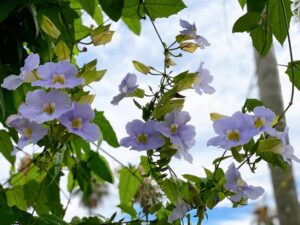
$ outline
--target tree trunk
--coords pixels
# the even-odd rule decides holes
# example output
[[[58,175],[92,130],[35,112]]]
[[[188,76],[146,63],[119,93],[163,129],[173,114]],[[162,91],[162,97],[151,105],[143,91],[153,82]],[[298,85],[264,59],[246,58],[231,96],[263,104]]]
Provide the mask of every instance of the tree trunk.
[[[297,199],[297,193],[293,174],[292,167],[289,167],[288,171],[284,171],[278,167],[274,167],[270,166],[272,180],[274,193],[277,207],[277,213],[280,225],[300,225],[300,216],[299,207]],[[268,108],[272,109],[277,115],[283,112],[284,108],[278,70],[276,58],[273,47],[264,59],[263,59],[255,49],[256,72],[258,83],[260,98]],[[277,127],[278,130],[283,131],[285,127],[285,118],[283,118],[280,123]]]

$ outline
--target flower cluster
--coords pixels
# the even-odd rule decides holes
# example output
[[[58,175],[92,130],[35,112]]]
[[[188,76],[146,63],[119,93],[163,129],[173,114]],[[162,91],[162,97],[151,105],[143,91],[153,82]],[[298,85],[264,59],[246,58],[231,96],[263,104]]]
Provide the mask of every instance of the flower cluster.
[[[149,120],[145,122],[138,120],[134,120],[128,123],[126,127],[127,132],[130,136],[124,138],[120,141],[121,145],[125,147],[131,147],[132,150],[136,150],[141,151],[145,150],[156,149],[162,146],[166,143],[165,138],[169,138],[173,148],[177,149],[176,157],[180,158],[182,157],[189,162],[192,162],[192,155],[186,151],[196,143],[194,138],[196,134],[194,126],[186,124],[191,119],[188,113],[183,111],[175,110],[173,112],[166,114],[163,121],[159,121]]]
[[[234,113],[231,117],[225,116],[222,118],[214,121],[213,127],[218,136],[210,139],[207,143],[207,145],[219,146],[220,147],[227,150],[231,149],[233,147],[240,146],[246,144],[255,136],[260,134],[264,132],[272,137],[279,138],[282,144],[279,153],[282,154],[283,158],[286,162],[290,162],[293,159],[298,160],[293,154],[293,147],[288,143],[287,138],[287,130],[283,132],[280,132],[273,128],[272,123],[276,116],[274,112],[262,106],[258,106],[260,107],[255,107],[253,111],[254,115],[247,114],[240,112]]]
[[[27,93],[25,102],[20,105],[17,115],[13,115],[7,118],[6,123],[9,127],[15,128],[21,136],[16,147],[20,149],[31,143],[35,144],[47,134],[46,123],[53,121],[52,125],[59,123],[63,125],[69,132],[77,135],[88,141],[96,141],[99,136],[99,128],[91,122],[94,117],[94,112],[88,104],[83,104],[79,105],[77,102],[73,102],[70,96],[64,89],[73,88],[84,83],[84,78],[77,78],[78,70],[74,65],[67,61],[61,61],[57,63],[49,62],[39,66],[40,59],[38,54],[31,53],[27,58],[19,76],[13,75],[8,76],[3,82],[2,87],[13,90],[20,86],[24,82],[28,82],[28,76],[33,73],[37,79],[29,81],[33,87],[39,86],[45,89],[37,89],[31,92]]]

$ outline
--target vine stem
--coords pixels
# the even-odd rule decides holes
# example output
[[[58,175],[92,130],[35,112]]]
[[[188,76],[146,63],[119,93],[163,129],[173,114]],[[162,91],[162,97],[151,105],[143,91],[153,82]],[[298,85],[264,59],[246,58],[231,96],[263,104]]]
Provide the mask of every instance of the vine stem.
[[[285,109],[280,115],[278,121],[279,122],[283,117],[292,105],[293,103],[295,89],[294,86],[295,73],[294,72],[294,63],[292,47],[290,34],[289,31],[289,27],[286,10],[283,0],[280,0],[280,1],[282,8],[284,16],[285,27],[287,32],[287,37],[288,41],[289,51],[291,63],[292,77],[291,81],[292,85],[291,92],[290,100],[287,107]],[[276,125],[277,126],[278,122]]]

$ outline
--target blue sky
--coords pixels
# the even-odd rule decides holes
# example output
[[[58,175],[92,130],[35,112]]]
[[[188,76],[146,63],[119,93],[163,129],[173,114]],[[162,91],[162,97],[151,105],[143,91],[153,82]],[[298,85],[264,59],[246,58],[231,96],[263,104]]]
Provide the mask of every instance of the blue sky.
[[[187,98],[185,109],[190,112],[192,119],[190,123],[195,125],[197,134],[197,143],[190,151],[194,158],[193,164],[180,160],[174,159],[171,164],[178,175],[188,173],[200,176],[204,174],[202,167],[212,168],[212,160],[222,154],[222,150],[211,147],[206,147],[207,140],[214,136],[212,123],[209,119],[209,113],[214,112],[230,115],[241,108],[246,97],[258,97],[256,88],[252,89],[248,95],[249,85],[256,82],[255,77],[255,69],[252,45],[248,34],[231,34],[232,24],[243,14],[236,0],[216,0],[212,1],[186,0],[187,8],[178,14],[167,19],[158,19],[156,24],[164,40],[168,43],[172,43],[175,37],[181,29],[179,25],[180,18],[196,23],[198,33],[206,38],[212,45],[204,50],[198,50],[195,54],[184,53],[183,57],[175,60],[178,65],[174,69],[174,73],[186,70],[196,71],[200,63],[205,62],[205,68],[209,69],[214,78],[213,85],[217,92],[211,96],[206,95],[202,96],[197,95],[193,90],[185,91]],[[127,122],[137,118],[141,118],[141,112],[135,107],[130,99],[123,100],[117,107],[110,104],[112,97],[118,93],[118,85],[123,77],[129,72],[136,72],[138,76],[138,82],[141,87],[146,89],[149,84],[155,85],[157,81],[151,77],[142,75],[135,71],[131,61],[136,60],[161,69],[162,64],[162,48],[149,21],[143,21],[143,30],[139,37],[130,32],[123,23],[112,24],[112,29],[116,31],[111,43],[100,47],[88,47],[88,51],[80,55],[77,60],[80,65],[97,58],[99,69],[108,69],[107,75],[98,83],[92,85],[91,90],[96,96],[93,106],[99,110],[104,110],[107,117],[116,131],[119,139],[126,136],[125,126]],[[250,184],[263,186],[266,191],[265,196],[253,202],[249,206],[231,210],[230,202],[226,201],[217,208],[208,212],[209,218],[202,224],[213,225],[249,225],[252,219],[251,214],[256,206],[260,206],[266,203],[273,205],[271,184],[267,164],[260,164],[256,174],[251,173],[245,168],[241,169],[242,176]],[[300,94],[296,91],[294,104],[286,116],[290,132],[291,143],[295,146],[295,154],[300,158],[300,140],[298,136],[300,129],[299,117],[300,113]],[[124,148],[113,149],[104,143],[102,147],[124,163],[137,163],[141,154]],[[109,217],[114,211],[118,202],[118,196],[116,185],[110,187],[110,196],[104,199],[103,203],[95,212]],[[294,41],[299,39],[299,24],[293,23],[291,29],[295,59],[300,59],[300,42]],[[275,43],[278,63],[286,65],[289,61],[289,56],[286,44],[282,47]],[[285,103],[287,104],[290,93],[290,83],[282,67],[279,67]],[[67,217],[86,215],[87,211],[78,205],[78,198],[72,200]],[[8,176],[8,167],[4,164],[0,173],[0,180]],[[300,165],[294,165],[297,179],[297,186],[300,187]],[[113,167],[119,167],[117,163],[105,156]],[[221,166],[226,169],[230,162],[228,161]],[[83,19],[88,22],[88,16]],[[32,148],[28,151],[32,152]]]

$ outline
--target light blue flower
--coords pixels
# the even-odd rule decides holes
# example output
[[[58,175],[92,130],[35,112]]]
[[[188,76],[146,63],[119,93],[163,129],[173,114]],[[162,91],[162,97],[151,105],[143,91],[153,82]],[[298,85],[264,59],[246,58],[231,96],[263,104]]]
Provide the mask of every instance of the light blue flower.
[[[195,127],[191,125],[187,125],[186,123],[191,120],[189,113],[184,111],[174,110],[173,112],[166,114],[163,122],[159,122],[155,125],[157,130],[161,132],[164,136],[169,137],[171,142],[177,150],[176,157],[179,158],[183,157],[186,160],[191,163],[193,159],[191,154],[187,150],[192,147],[196,143],[194,138],[196,134]]]
[[[30,53],[26,59],[25,60],[24,67],[21,68],[21,73],[18,75],[10,75],[4,79],[2,84],[1,85],[2,87],[7,89],[10,90],[14,90],[16,89],[26,81],[30,79],[32,75],[32,71],[38,68],[40,62],[40,58],[38,54]]]
[[[214,130],[218,135],[218,136],[210,139],[206,144],[209,145],[218,146],[227,150],[233,147],[238,146],[245,144],[249,142],[254,135],[258,134],[258,132],[254,125],[253,120],[253,116],[245,114],[241,112],[236,112],[230,117],[226,116],[220,119],[214,121],[213,126]]]
[[[55,90],[51,90],[50,92],[46,92],[42,90],[37,90],[30,92],[26,95],[26,102],[19,106],[19,113],[24,117],[31,121],[35,122],[39,124],[56,119],[58,119],[61,115],[70,110],[71,106],[71,100],[69,96],[63,92]]]
[[[234,163],[231,163],[225,175],[226,181],[225,187],[235,193],[236,194],[230,197],[231,201],[235,202],[239,202],[240,201],[244,198],[245,199],[249,199],[254,200],[261,196],[264,192],[264,190],[262,187],[258,187],[250,185],[247,184],[241,177],[241,175],[237,168],[236,168]]]
[[[155,129],[154,124],[155,126],[156,122],[151,120],[145,122],[136,119],[131,122],[127,123],[126,128],[126,130],[129,135],[129,137],[122,138],[120,142],[122,146],[127,147],[132,147],[129,149],[141,151],[145,150],[156,149],[162,146],[165,142],[165,141],[159,132]]]
[[[35,144],[47,134],[47,129],[43,128],[42,125],[38,124],[34,122],[30,122],[29,120],[25,118],[20,115],[12,115],[7,118],[6,123],[9,127],[12,127],[16,129],[21,136],[18,141],[17,146],[18,149],[22,149],[26,146],[31,143]]]
[[[65,88],[73,88],[79,85],[84,83],[84,79],[82,78],[77,78],[78,71],[76,67],[74,65],[67,61],[61,61],[57,63],[50,62],[46,63],[38,68],[37,72],[41,80],[34,81],[31,86],[39,86],[47,88],[52,88],[56,89]]]
[[[270,135],[274,137],[278,136],[281,133],[277,131],[276,130],[276,129],[272,127],[272,123],[276,116],[274,112],[271,110],[262,106],[258,106],[260,107],[255,107],[253,111],[254,113],[254,124],[256,128],[259,132],[265,132]]]
[[[168,217],[168,221],[166,222],[171,223],[176,220],[179,219],[183,218],[188,211],[189,211],[189,207],[187,203],[183,200],[180,198],[179,197],[176,204],[176,208],[174,210],[173,208],[172,214]]]
[[[202,95],[202,91],[203,92],[207,94],[213,94],[215,91],[215,89],[209,85],[212,81],[213,80],[213,76],[211,75],[210,74],[209,70],[203,68],[203,66],[204,62],[201,62],[199,68],[197,72],[198,74],[195,79],[193,83],[193,87],[198,94]]]
[[[70,132],[75,134],[81,137],[85,140],[91,142],[96,141],[99,139],[99,135],[100,133],[99,129],[96,125],[91,122],[94,118],[94,112],[90,106],[91,105],[85,104],[78,105],[78,103],[74,102],[71,109],[62,115],[59,119],[59,120],[69,131]]]
[[[111,104],[116,105],[118,105],[121,100],[133,92],[138,86],[136,83],[137,82],[137,78],[135,74],[129,73],[122,79],[120,86],[119,84],[119,89],[120,93],[118,95],[114,96],[112,102],[111,100]]]
[[[288,135],[289,129],[287,126],[284,131],[285,132],[281,132],[277,137],[281,140],[281,145],[279,146],[279,150],[277,150],[278,153],[282,155],[284,161],[285,161],[290,164],[291,164],[292,159],[293,160],[297,162],[300,162],[300,159],[295,156],[294,154],[294,150],[293,146],[289,143],[289,137]]]
[[[195,41],[199,46],[202,50],[203,49],[206,47],[210,46],[210,44],[204,37],[197,34],[197,30],[195,24],[191,24],[188,22],[184,20],[180,19],[180,24],[182,28],[184,28],[185,29],[179,32],[187,38],[187,39],[191,39]]]

